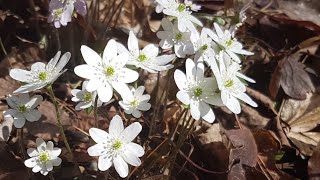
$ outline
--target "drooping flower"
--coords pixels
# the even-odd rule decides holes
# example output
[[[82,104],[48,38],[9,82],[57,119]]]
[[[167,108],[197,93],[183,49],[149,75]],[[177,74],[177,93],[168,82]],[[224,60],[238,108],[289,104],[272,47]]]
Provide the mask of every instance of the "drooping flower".
[[[132,31],[130,31],[128,41],[128,50],[121,44],[118,43],[118,46],[120,50],[121,48],[120,52],[126,52],[129,56],[129,60],[127,64],[142,68],[151,73],[155,73],[159,71],[164,71],[169,69],[173,67],[173,65],[168,63],[172,61],[175,57],[175,55],[164,55],[158,56],[159,51],[158,47],[153,44],[150,44],[146,46],[141,50],[139,49],[138,40],[137,38]]]
[[[9,74],[12,78],[18,81],[25,83],[25,85],[23,85],[13,92],[16,93],[27,93],[44,87],[53,83],[60,75],[66,71],[66,69],[62,70],[64,67],[68,62],[71,56],[72,55],[68,52],[63,55],[60,60],[59,60],[61,52],[59,51],[58,51],[55,56],[51,59],[47,65],[41,62],[37,62],[32,65],[30,71],[28,71],[20,69],[12,69]]]
[[[225,66],[224,53],[220,52],[219,56],[220,60],[219,61],[220,75],[215,77],[217,77],[218,86],[221,93],[221,98],[224,105],[233,112],[233,113],[238,114],[241,112],[241,108],[239,100],[240,100],[254,107],[257,107],[257,104],[245,93],[246,89],[245,85],[243,83],[239,78],[246,80],[250,82],[254,82],[255,81],[238,72],[240,69],[240,65],[232,61],[229,65]]]
[[[89,133],[91,137],[97,144],[96,144],[87,149],[89,156],[99,156],[98,161],[98,169],[101,171],[105,171],[109,169],[113,164],[118,174],[123,178],[127,176],[129,171],[127,163],[133,166],[138,166],[142,163],[139,158],[144,155],[144,148],[137,144],[132,142],[141,131],[143,127],[137,122],[133,123],[124,129],[122,120],[120,116],[116,115],[111,121],[109,127],[109,133],[100,129],[94,128],[89,129]]]
[[[60,28],[62,24],[62,26],[67,26],[67,23],[72,21],[72,14],[74,9],[73,4],[67,4],[67,5],[60,0],[51,0],[49,4],[49,11],[50,13],[48,19],[48,23],[53,23],[56,28]]]
[[[190,39],[191,34],[192,33],[188,31],[186,32],[180,32],[178,29],[178,25],[176,20],[174,24],[167,19],[168,18],[163,18],[161,22],[161,26],[163,27],[164,31],[158,31],[157,33],[157,37],[162,40],[158,43],[162,49],[169,49],[173,47],[174,47],[175,54],[180,58],[184,58],[186,55],[190,55],[194,53],[194,50],[193,45]]]
[[[78,89],[75,89],[71,90],[71,94],[74,96],[71,100],[74,102],[79,102],[75,107],[75,109],[79,111],[80,110],[86,109],[94,106],[95,101],[97,94],[97,92],[96,91],[90,92],[86,90],[86,87],[88,83],[88,81],[84,81],[82,85],[82,90]],[[100,107],[102,104],[102,102],[99,98],[97,102],[97,107]]]
[[[242,44],[235,39],[228,30],[222,31],[218,24],[214,23],[214,25],[216,33],[209,29],[206,29],[208,35],[215,41],[222,51],[223,51],[230,56],[231,59],[238,63],[241,63],[241,61],[237,54],[244,55],[253,55],[253,53],[243,49],[243,48]]]
[[[175,81],[179,89],[179,91],[176,96],[182,103],[186,105],[190,105],[190,109],[192,117],[196,120],[199,120],[201,116],[202,118],[210,123],[214,121],[215,117],[214,113],[209,105],[210,104],[214,105],[219,106],[223,105],[221,101],[216,81],[214,77],[207,77],[209,78],[204,77],[204,65],[202,62],[198,62],[197,65],[190,59],[186,59],[186,74],[179,70],[175,70],[174,77]]]
[[[11,116],[13,117],[14,122],[13,122],[15,127],[18,128],[22,128],[24,125],[26,120],[32,122],[37,121],[41,118],[41,113],[36,109],[35,109],[43,99],[44,98],[40,95],[36,95],[30,98],[28,93],[24,94],[20,94],[17,96],[12,96],[10,95],[6,98],[7,104],[13,109],[9,109],[3,112],[4,117]]]
[[[171,16],[176,17],[178,22],[178,29],[182,32],[186,32],[187,29],[192,33],[196,31],[196,29],[193,23],[194,23],[200,26],[204,26],[203,25],[198,19],[191,15],[192,12],[190,10],[186,4],[180,3],[175,0],[156,0],[159,4],[163,6],[164,9],[161,11],[165,14]]]
[[[143,94],[145,88],[144,86],[140,86],[136,89],[135,90],[132,86],[131,89],[132,94],[129,94],[123,97],[123,100],[119,102],[120,106],[125,110],[124,112],[128,114],[132,114],[135,118],[140,118],[141,116],[141,112],[139,111],[146,111],[150,109],[151,108],[151,104],[147,102],[150,100],[150,95],[146,94]]]
[[[52,141],[48,141],[47,143],[42,139],[37,137],[36,142],[37,147],[36,149],[32,148],[27,149],[27,153],[31,158],[28,159],[24,161],[25,166],[33,169],[31,170],[35,173],[39,172],[45,176],[51,171],[52,171],[54,166],[59,166],[62,162],[61,158],[57,157],[61,154],[61,149],[54,146]]]
[[[87,83],[86,90],[89,92],[97,91],[99,99],[103,102],[108,102],[112,98],[114,89],[122,96],[130,93],[130,90],[126,83],[132,83],[138,79],[139,75],[136,71],[126,68],[125,65],[128,61],[128,57],[127,53],[122,53],[118,55],[117,44],[115,40],[110,40],[107,44],[104,50],[102,58],[94,51],[85,45],[81,46],[81,52],[84,59],[87,64],[80,65],[75,67],[74,70],[75,74],[90,81]]]

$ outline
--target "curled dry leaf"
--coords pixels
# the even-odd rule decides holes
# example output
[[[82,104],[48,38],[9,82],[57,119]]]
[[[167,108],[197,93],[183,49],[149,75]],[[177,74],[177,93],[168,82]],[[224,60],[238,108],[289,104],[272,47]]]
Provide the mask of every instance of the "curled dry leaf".
[[[295,99],[299,99],[302,100],[307,98],[306,94],[310,92],[314,92],[315,88],[311,80],[309,75],[305,70],[305,65],[299,62],[298,61],[300,57],[299,54],[296,53],[286,57],[279,62],[275,70],[272,75],[272,78],[269,85],[269,91],[273,99],[276,99],[280,86],[281,86],[285,93],[289,96]]]

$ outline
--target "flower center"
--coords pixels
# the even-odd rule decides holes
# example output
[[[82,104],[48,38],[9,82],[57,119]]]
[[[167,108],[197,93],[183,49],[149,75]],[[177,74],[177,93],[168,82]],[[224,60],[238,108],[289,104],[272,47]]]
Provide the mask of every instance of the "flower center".
[[[114,68],[110,67],[107,67],[105,70],[106,77],[107,76],[113,76],[115,71]]]
[[[233,80],[227,80],[225,84],[226,87],[230,87],[233,86],[234,82]]]
[[[49,155],[45,152],[41,153],[38,157],[39,161],[42,162],[47,162],[49,159]]]
[[[181,40],[183,35],[182,34],[181,32],[180,32],[176,34],[176,38],[177,40]]]
[[[92,94],[89,92],[85,92],[84,95],[84,97],[83,97],[85,101],[91,101],[92,99]]]
[[[147,59],[146,55],[142,54],[141,53],[138,57],[138,61],[143,62],[146,60],[147,60]]]
[[[199,48],[203,51],[207,50],[208,49],[208,45],[206,44],[200,47],[202,48]]]
[[[231,46],[233,44],[233,40],[231,39],[227,41],[226,40],[226,45],[229,46]]]
[[[181,12],[185,10],[186,8],[186,6],[182,4],[179,4],[178,8],[176,9],[180,12]]]
[[[40,72],[38,76],[40,80],[44,80],[43,81],[47,79],[47,74],[44,72]]]
[[[52,14],[56,17],[60,17],[61,16],[63,12],[63,8],[58,8],[60,9],[53,10]]]
[[[130,105],[134,107],[136,107],[138,105],[138,101],[137,100],[133,100],[135,101],[130,102]]]
[[[18,107],[18,111],[22,113],[25,113],[27,111],[27,107],[25,105],[21,105]]]
[[[202,95],[203,91],[203,89],[198,87],[198,89],[197,87],[194,91],[194,96],[198,97]]]
[[[119,141],[117,141],[112,145],[113,149],[117,150],[121,147],[122,143]]]

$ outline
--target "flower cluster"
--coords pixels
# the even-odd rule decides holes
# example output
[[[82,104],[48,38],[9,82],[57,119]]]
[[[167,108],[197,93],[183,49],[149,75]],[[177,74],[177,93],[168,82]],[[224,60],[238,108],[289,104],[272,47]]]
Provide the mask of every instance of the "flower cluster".
[[[73,14],[74,14],[74,10],[83,16],[85,16],[87,13],[86,3],[85,0],[51,0],[49,6],[49,14],[48,21],[49,23],[53,23],[56,28],[60,28],[62,24],[62,26],[67,26],[67,22],[71,22]]]
[[[177,57],[182,58],[189,57],[195,60],[186,59],[186,74],[179,70],[175,70],[174,78],[179,90],[176,97],[184,104],[189,106],[193,118],[197,120],[201,118],[209,122],[214,122],[215,116],[210,105],[217,106],[225,106],[234,113],[241,113],[240,100],[254,107],[258,105],[245,93],[246,88],[243,80],[254,83],[255,81],[240,73],[241,67],[241,58],[245,55],[252,55],[253,53],[243,49],[243,45],[234,38],[234,33],[227,30],[222,30],[218,24],[214,23],[214,30],[203,27],[200,33],[197,30],[197,26],[202,26],[202,23],[192,15],[192,11],[197,11],[199,8],[191,2],[187,0],[180,4],[177,0],[155,0],[158,4],[157,9],[158,13],[162,12],[171,18],[162,18],[161,25],[163,30],[156,33],[160,40],[159,44],[162,49],[173,49]],[[204,77],[205,67],[205,63],[212,70],[213,77]]]

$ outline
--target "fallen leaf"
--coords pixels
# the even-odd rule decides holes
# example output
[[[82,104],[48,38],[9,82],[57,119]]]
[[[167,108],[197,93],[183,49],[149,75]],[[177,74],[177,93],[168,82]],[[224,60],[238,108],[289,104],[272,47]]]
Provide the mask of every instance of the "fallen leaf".
[[[12,117],[12,116],[8,115],[10,116],[4,116],[3,120],[0,124],[0,141],[8,141],[8,140],[10,136],[11,130],[12,132],[13,121],[14,121]]]
[[[308,162],[308,170],[309,180],[319,180],[320,178],[320,141],[319,141],[317,146]]]

